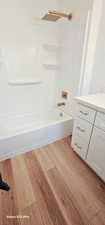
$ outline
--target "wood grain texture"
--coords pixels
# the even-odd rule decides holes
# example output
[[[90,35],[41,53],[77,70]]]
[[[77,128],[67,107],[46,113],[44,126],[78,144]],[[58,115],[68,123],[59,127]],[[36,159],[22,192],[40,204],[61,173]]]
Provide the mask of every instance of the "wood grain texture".
[[[102,224],[100,225],[105,225],[105,210],[100,211],[98,214],[97,213],[89,224],[90,225],[97,225]]]
[[[0,169],[2,173],[4,179],[9,183],[11,187],[11,191],[7,193],[0,190],[0,225],[7,225],[5,224],[14,225],[82,225],[105,225],[105,184],[96,175],[72,150],[70,146],[71,138],[67,138],[44,147],[33,151],[2,162],[0,162]],[[6,216],[17,216],[20,215],[23,217],[19,218],[10,219]]]
[[[2,175],[6,181],[12,188],[10,192],[6,192],[0,191],[0,225],[2,225],[3,223],[3,225],[7,224],[12,225],[19,225],[20,223],[19,219],[15,218],[16,219],[9,219],[8,216],[13,216],[18,215],[18,210],[16,202],[17,196],[15,195],[16,187],[15,189],[14,178],[11,164],[11,160],[7,160],[3,162],[0,162],[1,166],[1,169]]]
[[[30,182],[30,179],[28,175],[27,168],[25,164],[25,163],[24,159],[20,156],[15,157],[17,158],[11,159],[11,161],[13,174],[14,176],[15,190],[16,193],[15,193],[17,197],[17,206],[20,211],[27,207],[31,205],[35,202],[35,197],[32,186]]]

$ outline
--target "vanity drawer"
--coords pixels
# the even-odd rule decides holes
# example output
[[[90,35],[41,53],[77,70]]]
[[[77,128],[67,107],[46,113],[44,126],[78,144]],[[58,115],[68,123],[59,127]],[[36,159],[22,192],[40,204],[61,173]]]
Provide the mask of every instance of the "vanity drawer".
[[[92,125],[88,122],[79,118],[78,117],[74,124],[73,133],[74,138],[76,136],[77,136],[83,140],[85,142],[89,142],[90,140],[91,135],[92,131]]]
[[[95,125],[97,127],[105,131],[105,114],[103,113],[98,112],[96,116]]]
[[[86,120],[91,123],[94,123],[96,112],[95,110],[94,112],[94,110],[84,106],[80,104],[78,104],[78,112],[77,116],[85,120]]]
[[[85,160],[87,156],[88,146],[88,142],[84,142],[83,139],[79,138],[81,137],[76,136],[74,137],[73,137],[72,141],[72,145],[73,149],[81,158]]]

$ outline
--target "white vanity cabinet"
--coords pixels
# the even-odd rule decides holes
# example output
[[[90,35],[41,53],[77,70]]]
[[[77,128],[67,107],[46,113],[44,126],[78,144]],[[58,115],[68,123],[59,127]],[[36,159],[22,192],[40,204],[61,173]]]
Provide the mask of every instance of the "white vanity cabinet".
[[[88,153],[87,158],[87,162],[101,178],[105,181],[105,132],[95,127],[94,128],[93,133],[92,135],[90,144]]]
[[[73,131],[72,140],[72,146],[74,150],[91,168],[105,181],[105,94],[96,94],[98,95],[94,95],[85,97],[76,98],[78,105],[78,109],[77,118],[75,119]]]

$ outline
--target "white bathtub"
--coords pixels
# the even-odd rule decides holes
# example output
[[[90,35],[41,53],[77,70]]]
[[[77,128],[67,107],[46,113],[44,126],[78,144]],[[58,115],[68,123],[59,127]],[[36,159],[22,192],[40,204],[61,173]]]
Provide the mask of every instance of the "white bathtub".
[[[63,138],[67,136],[72,134],[72,128],[73,122],[72,117],[71,117],[57,109],[58,110],[52,110],[46,113],[45,116],[27,115],[23,117],[24,116],[16,117],[12,116],[6,119],[5,117],[5,123],[4,123],[3,119],[1,119],[0,126],[0,160],[2,160],[16,156],[18,154],[24,153],[51,143],[55,141]]]

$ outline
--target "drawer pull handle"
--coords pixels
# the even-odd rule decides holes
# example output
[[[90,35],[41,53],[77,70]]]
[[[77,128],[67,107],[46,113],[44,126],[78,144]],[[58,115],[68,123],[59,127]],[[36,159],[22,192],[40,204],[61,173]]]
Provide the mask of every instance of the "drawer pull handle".
[[[90,114],[88,113],[86,113],[82,111],[80,111],[80,113],[86,116]]]
[[[77,129],[81,131],[81,132],[85,132],[86,131],[78,126]]]
[[[83,148],[81,147],[80,147],[76,142],[75,145],[77,148],[81,150]]]

